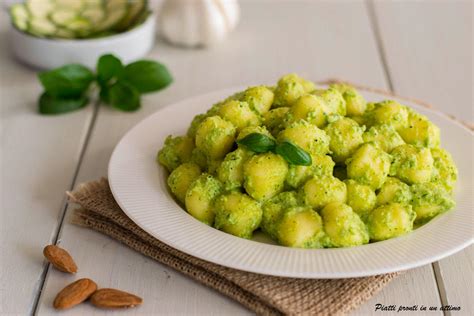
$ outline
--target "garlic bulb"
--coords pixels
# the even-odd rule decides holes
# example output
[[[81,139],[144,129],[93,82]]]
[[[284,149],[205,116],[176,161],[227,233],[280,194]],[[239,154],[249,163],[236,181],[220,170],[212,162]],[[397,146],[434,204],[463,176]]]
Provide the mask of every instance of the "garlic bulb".
[[[159,19],[160,27],[161,32],[165,39],[174,44],[191,47],[194,46],[207,46],[223,39],[231,31],[235,28],[238,22],[240,12],[237,0],[165,0],[161,8]]]

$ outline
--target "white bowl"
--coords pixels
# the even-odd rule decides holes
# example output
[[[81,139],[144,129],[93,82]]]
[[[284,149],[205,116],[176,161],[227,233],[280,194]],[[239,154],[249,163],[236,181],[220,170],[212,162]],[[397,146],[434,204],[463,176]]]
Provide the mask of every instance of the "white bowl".
[[[70,63],[79,63],[89,67],[94,68],[99,57],[104,54],[111,53],[117,56],[125,63],[135,60],[144,56],[148,53],[154,44],[155,32],[155,14],[150,14],[146,21],[137,27],[129,31],[115,35],[100,38],[90,39],[75,39],[77,40],[40,38],[21,32],[12,26],[10,29],[10,37],[12,50],[16,57],[23,62],[32,66],[43,69],[52,69]]]

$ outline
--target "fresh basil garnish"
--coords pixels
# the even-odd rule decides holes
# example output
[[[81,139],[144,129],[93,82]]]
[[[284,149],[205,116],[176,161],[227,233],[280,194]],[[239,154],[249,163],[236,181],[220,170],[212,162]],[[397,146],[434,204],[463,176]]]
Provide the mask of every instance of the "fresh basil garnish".
[[[147,60],[140,60],[127,65],[124,69],[123,79],[125,80],[134,87],[141,93],[147,93],[163,89],[172,82],[172,78],[166,67],[158,62]]]
[[[76,110],[86,106],[88,102],[88,97],[84,96],[77,98],[59,98],[53,97],[45,92],[40,96],[39,103],[39,112],[42,114],[59,114],[68,112]]]
[[[310,166],[312,163],[312,159],[310,155],[300,147],[288,141],[284,141],[276,145],[275,152],[284,158],[287,162],[291,164],[296,165]]]
[[[124,111],[134,111],[140,108],[140,94],[160,90],[172,83],[172,77],[165,66],[157,62],[149,60],[140,60],[124,66],[119,58],[109,53],[100,57],[97,63],[95,74],[86,67],[78,64],[66,65],[50,71],[39,73],[38,77],[45,90],[39,99],[39,112],[43,114],[58,114],[75,110],[87,105],[88,100],[87,94],[90,86],[95,80],[98,84],[100,101],[109,104],[114,108]]]
[[[70,64],[50,71],[38,73],[38,77],[45,90],[50,96],[60,98],[73,98],[75,97],[80,98],[86,91],[94,80],[95,76],[91,70],[84,66],[76,64]]]
[[[132,86],[126,83],[122,82],[117,82],[112,85],[108,91],[108,97],[110,105],[120,110],[129,112],[134,111],[140,108],[140,95],[138,91]]]
[[[266,135],[258,133],[252,133],[237,141],[237,143],[246,147],[250,150],[257,153],[263,153],[273,151],[277,154],[281,156],[289,163],[294,165],[298,165],[309,166],[312,164],[312,159],[310,155],[300,147],[296,145],[289,141],[284,141],[277,144],[274,139]]]
[[[257,133],[252,133],[237,141],[237,143],[243,145],[249,149],[257,153],[264,153],[270,151],[274,149],[276,145],[276,142],[271,138],[263,134]]]
[[[100,57],[97,63],[96,69],[97,71],[97,78],[100,85],[105,86],[113,78],[117,79],[122,73],[124,68],[120,59],[111,54],[107,54]]]

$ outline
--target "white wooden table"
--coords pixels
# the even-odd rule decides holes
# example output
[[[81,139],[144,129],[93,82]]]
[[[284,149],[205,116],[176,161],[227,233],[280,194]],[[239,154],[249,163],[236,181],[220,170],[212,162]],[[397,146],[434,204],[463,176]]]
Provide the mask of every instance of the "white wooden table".
[[[473,5],[471,1],[325,1],[242,1],[242,20],[237,30],[222,44],[207,50],[182,50],[158,41],[150,56],[167,64],[175,77],[175,83],[165,91],[145,97],[142,110],[130,114],[119,112],[104,106],[96,107],[92,105],[82,111],[54,117],[37,115],[36,100],[41,89],[34,71],[14,61],[9,53],[7,36],[8,20],[3,12],[0,17],[1,187],[1,234],[0,315],[53,314],[52,303],[55,293],[75,278],[48,268],[42,256],[42,247],[57,242],[72,253],[81,269],[77,277],[90,277],[103,286],[115,287],[136,293],[144,298],[145,304],[139,308],[116,313],[126,315],[202,315],[249,314],[247,310],[223,296],[131,250],[108,237],[70,224],[68,220],[73,207],[66,204],[64,193],[84,181],[96,179],[107,174],[107,164],[114,146],[130,127],[165,105],[190,96],[233,86],[274,81],[284,73],[295,72],[314,80],[337,77],[429,101],[436,108],[473,123],[472,33]],[[473,314],[473,247],[455,255],[405,273],[359,309],[353,315],[372,315],[376,303],[384,304],[437,306],[451,304],[462,308],[456,315]],[[66,315],[103,315],[108,313],[84,304],[61,314]]]

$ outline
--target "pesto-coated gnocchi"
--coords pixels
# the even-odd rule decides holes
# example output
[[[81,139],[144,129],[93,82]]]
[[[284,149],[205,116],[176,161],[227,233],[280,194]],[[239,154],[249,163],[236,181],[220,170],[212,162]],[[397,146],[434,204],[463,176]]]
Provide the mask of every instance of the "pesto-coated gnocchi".
[[[191,183],[186,193],[185,200],[186,211],[194,217],[204,223],[212,225],[214,221],[215,213],[213,206],[213,203],[216,197],[218,197],[222,190],[222,186],[219,181],[209,174],[204,173]]]
[[[329,247],[347,247],[365,244],[369,243],[369,236],[367,227],[356,213],[348,205],[338,202],[333,202],[328,204],[322,209],[321,213],[326,234],[329,238]]]
[[[440,131],[438,127],[430,121],[424,116],[411,110],[410,109],[408,117],[407,125],[399,130],[399,133],[406,143],[422,147],[426,147],[433,148],[439,147],[440,143]]]
[[[258,201],[262,201],[270,198],[282,191],[288,170],[288,163],[280,156],[273,153],[265,153],[252,156],[250,159],[245,162],[243,167],[244,183],[244,187],[248,194]]]
[[[361,219],[365,222],[369,214],[376,205],[376,195],[374,190],[370,186],[362,184],[354,180],[349,179],[344,181],[346,185],[347,191],[347,205],[349,205],[355,213],[357,213]]]
[[[372,105],[373,109],[365,113],[367,120],[368,124],[372,126],[377,125],[385,124],[393,126],[395,130],[400,131],[408,126],[408,108],[402,105],[395,101],[390,100],[386,100]]]
[[[312,166],[289,165],[288,174],[287,173],[286,183],[291,187],[296,189],[304,183],[311,177],[323,177],[332,175],[335,163],[330,156],[326,155],[317,154],[312,156]]]
[[[181,203],[184,203],[187,191],[192,182],[201,175],[201,170],[199,166],[194,163],[190,162],[182,164],[178,167],[172,171],[168,178],[167,183],[171,191],[177,198]]]
[[[446,191],[442,185],[434,183],[427,183],[423,184],[416,184],[412,186],[412,195],[413,193],[412,202],[413,208],[416,213],[416,223],[421,224],[431,219],[437,215],[446,211],[454,207],[455,206],[455,202],[450,194]]]
[[[288,107],[281,107],[273,109],[263,114],[263,119],[265,127],[274,135],[277,135],[279,131],[283,130],[283,125],[288,112],[290,108]]]
[[[389,153],[396,147],[405,144],[401,136],[398,134],[393,126],[385,124],[377,125],[373,126],[367,131],[363,135],[363,142],[372,142],[386,152]]]
[[[388,203],[390,204],[385,204],[377,208],[370,213],[367,223],[371,240],[377,241],[384,240],[400,236],[409,232],[413,229],[413,223],[416,217],[416,213],[412,209],[411,205],[395,203]]]
[[[332,153],[332,157],[336,163],[344,163],[346,159],[350,157],[359,146],[364,142],[363,137],[364,128],[360,126],[353,120],[349,118],[338,118],[324,129],[330,138],[330,145],[329,147]]]
[[[320,215],[310,207],[306,206],[304,207],[300,206],[298,207],[292,207],[285,210],[277,225],[277,239],[279,243],[285,246],[300,248],[322,248],[326,243],[322,220]]]
[[[158,162],[167,168],[167,170],[171,172],[181,164],[187,162],[191,159],[192,152],[194,148],[194,143],[193,139],[187,136],[178,136],[176,137],[168,136],[165,141],[163,148],[158,152],[157,159]]]
[[[330,140],[328,136],[324,131],[313,125],[304,120],[300,120],[296,122],[291,124],[279,133],[277,138],[281,141],[290,141],[294,143],[306,151],[310,154],[327,154],[329,151],[329,142]]]
[[[273,139],[273,137],[271,133],[267,130],[265,126],[251,126],[245,128],[240,131],[237,137],[237,141],[238,141],[253,133],[257,133],[265,135]]]
[[[382,186],[379,190],[377,196],[377,205],[381,205],[391,203],[396,203],[407,204],[411,203],[412,195],[410,186],[397,178],[393,177],[388,177]]]
[[[346,186],[343,182],[336,178],[332,176],[328,176],[322,178],[314,177],[306,182],[300,189],[300,193],[305,203],[306,204],[318,210],[319,210],[329,203],[336,202],[345,203],[347,198],[347,190]]]
[[[448,192],[452,192],[455,186],[457,179],[458,175],[458,171],[456,166],[451,155],[445,150],[441,148],[432,148],[431,152],[433,159],[434,172],[433,177],[431,181],[437,183],[441,183]]]
[[[273,103],[274,99],[274,92],[267,87],[263,86],[258,86],[256,87],[252,87],[245,90],[242,100],[248,103],[253,111],[261,115],[262,115],[269,111]]]
[[[218,197],[215,203],[215,227],[233,235],[244,238],[251,238],[253,231],[259,227],[262,219],[262,211],[259,203],[245,194],[238,192],[232,192]]]
[[[275,239],[277,238],[277,230],[276,223],[278,222],[285,210],[296,206],[301,205],[298,195],[295,191],[286,191],[279,194],[264,203],[262,207],[263,213],[261,226],[262,230]]]
[[[313,83],[294,74],[281,77],[275,86],[260,85],[247,88],[211,105],[208,111],[194,117],[185,136],[168,136],[155,158],[166,170],[169,189],[186,211],[198,220],[224,232],[243,238],[252,238],[255,231],[260,230],[282,246],[300,248],[319,248],[352,247],[405,235],[455,206],[453,194],[458,176],[457,168],[451,155],[440,147],[440,132],[438,127],[425,116],[394,100],[367,102],[362,94],[349,84],[341,83],[332,84],[327,88],[318,87]]]
[[[236,128],[239,131],[248,126],[258,126],[260,123],[260,119],[256,112],[252,110],[247,102],[234,100],[230,100],[221,105],[219,110],[219,114],[223,119],[228,121],[232,123]]]
[[[326,115],[334,114],[344,116],[346,115],[346,102],[341,92],[331,86],[327,89],[319,90],[315,90],[314,94],[321,97],[325,102],[326,108],[325,106],[325,111]]]
[[[391,153],[393,160],[390,169],[390,175],[398,177],[401,180],[410,184],[429,182],[432,178],[434,169],[433,166],[434,161],[431,152],[429,148],[422,148],[407,144],[396,147]]]
[[[353,87],[347,84],[333,84],[329,86],[339,91],[342,95],[346,103],[346,112],[347,116],[352,117],[362,116],[366,110],[367,106],[366,102],[363,96]]]
[[[232,148],[235,139],[236,129],[234,125],[218,116],[212,116],[205,119],[199,126],[196,132],[195,143],[197,148],[203,151],[209,159],[216,159],[223,158],[228,151]]]
[[[295,74],[291,74],[284,76],[279,80],[275,89],[275,97],[273,107],[290,106],[301,96],[307,93],[311,92],[315,89],[315,85],[311,82],[304,79]]]
[[[244,163],[254,154],[252,152],[244,148],[239,148],[234,151],[227,154],[223,161],[219,166],[217,171],[218,179],[223,183],[225,190],[230,191],[242,187],[244,178],[243,167]]]
[[[390,156],[372,143],[365,143],[357,149],[353,156],[346,160],[348,178],[355,180],[363,184],[368,185],[374,189],[379,189],[384,182],[390,170],[391,162]]]
[[[326,123],[327,119],[327,106],[325,102],[322,97],[310,94],[305,94],[297,99],[291,107],[290,107],[285,120],[287,124],[300,120],[304,120],[320,128],[324,127]]]

